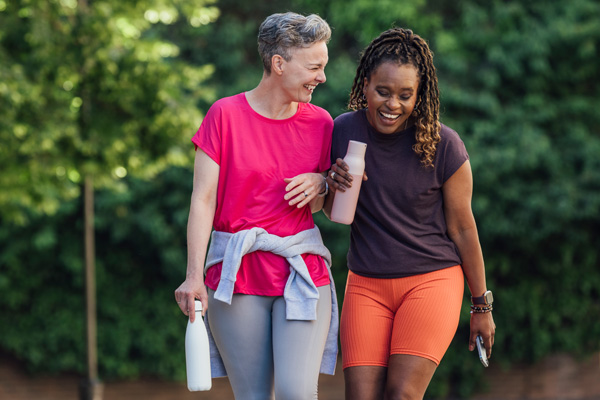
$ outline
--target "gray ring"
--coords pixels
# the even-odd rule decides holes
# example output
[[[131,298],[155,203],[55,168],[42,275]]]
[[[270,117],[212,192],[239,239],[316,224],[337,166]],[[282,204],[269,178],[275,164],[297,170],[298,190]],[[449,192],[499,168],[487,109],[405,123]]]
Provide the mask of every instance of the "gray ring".
[[[332,171],[331,178],[332,180],[336,180],[335,179],[336,172],[334,171]]]
[[[308,197],[309,196],[306,192],[305,190],[304,193],[305,197]]]

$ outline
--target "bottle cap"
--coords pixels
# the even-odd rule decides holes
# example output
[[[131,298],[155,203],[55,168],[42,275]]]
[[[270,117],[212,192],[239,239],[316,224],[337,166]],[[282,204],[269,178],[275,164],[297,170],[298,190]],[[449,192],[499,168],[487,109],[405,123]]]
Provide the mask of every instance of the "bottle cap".
[[[203,308],[202,309],[202,305],[201,301],[197,300],[195,300],[195,311],[197,312],[201,312]]]
[[[347,154],[348,153],[358,155],[362,157],[364,157],[366,150],[367,144],[362,142],[351,140],[350,140],[348,144]]]

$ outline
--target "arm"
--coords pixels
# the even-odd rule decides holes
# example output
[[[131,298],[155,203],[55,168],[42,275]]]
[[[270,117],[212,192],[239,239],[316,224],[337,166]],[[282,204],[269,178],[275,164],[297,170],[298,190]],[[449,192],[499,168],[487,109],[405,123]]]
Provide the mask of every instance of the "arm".
[[[188,316],[188,309],[191,322],[195,321],[195,313],[194,300],[199,299],[202,303],[204,315],[208,306],[208,298],[206,288],[204,284],[204,266],[208,243],[210,237],[215,213],[218,181],[220,167],[202,150],[198,149],[195,157],[193,186],[187,230],[187,241],[188,255],[186,277],[185,281],[175,290],[175,297],[182,312]]]
[[[457,246],[462,262],[462,267],[472,296],[481,296],[487,290],[486,283],[484,262],[476,225],[471,206],[471,200],[473,184],[470,162],[466,161],[442,186],[445,216],[449,237]],[[471,352],[475,347],[475,340],[478,333],[482,336],[489,358],[494,341],[495,326],[491,312],[489,313],[471,313],[469,348]]]

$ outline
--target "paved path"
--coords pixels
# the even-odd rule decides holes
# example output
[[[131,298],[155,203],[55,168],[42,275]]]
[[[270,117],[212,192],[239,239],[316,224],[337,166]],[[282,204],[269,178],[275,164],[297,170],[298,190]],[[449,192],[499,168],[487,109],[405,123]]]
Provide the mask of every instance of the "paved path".
[[[550,356],[533,366],[515,366],[509,370],[503,370],[499,365],[493,365],[485,371],[485,376],[488,392],[476,394],[470,400],[600,400],[600,353],[596,353],[586,360],[577,360],[566,354]],[[0,354],[0,400],[79,400],[78,389],[81,377],[70,375],[43,377],[31,377],[15,362]],[[213,379],[213,388],[208,392],[189,393],[184,383],[179,383],[148,379],[126,382],[104,382],[104,400],[234,400],[228,381],[224,379]],[[338,361],[338,368],[334,376],[321,375],[319,383],[320,400],[344,400],[343,374]]]

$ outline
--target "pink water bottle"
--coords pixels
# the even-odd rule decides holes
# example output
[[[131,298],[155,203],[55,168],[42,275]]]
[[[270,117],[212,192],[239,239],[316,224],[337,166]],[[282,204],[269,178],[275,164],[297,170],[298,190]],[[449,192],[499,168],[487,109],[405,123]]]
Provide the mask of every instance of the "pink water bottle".
[[[365,166],[365,162],[364,158],[367,145],[361,142],[350,140],[348,146],[347,155],[343,158],[349,168],[349,173],[353,176],[352,187],[348,189],[344,192],[336,191],[332,207],[331,216],[332,221],[348,225],[351,224],[354,218],[356,208],[364,170]]]

